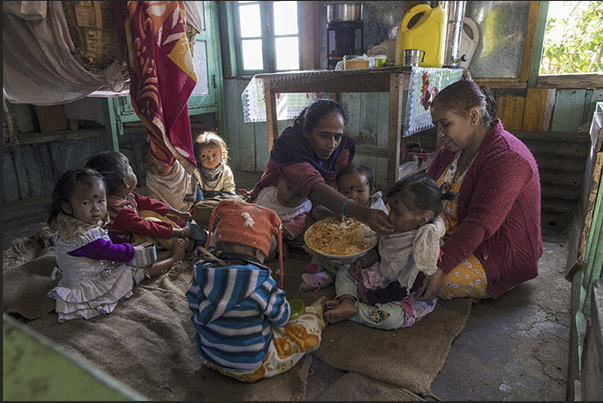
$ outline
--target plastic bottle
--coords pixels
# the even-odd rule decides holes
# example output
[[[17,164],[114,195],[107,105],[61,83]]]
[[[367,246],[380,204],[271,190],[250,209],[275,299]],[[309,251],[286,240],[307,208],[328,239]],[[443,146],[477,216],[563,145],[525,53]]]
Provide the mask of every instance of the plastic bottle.
[[[420,49],[425,51],[425,56],[422,62],[418,63],[420,67],[436,67],[440,68],[444,65],[446,36],[446,15],[441,6],[433,8],[426,4],[418,4],[403,15],[396,38],[396,43],[395,66],[403,66],[404,62],[404,49]],[[412,18],[422,13],[418,20],[412,27],[408,26]]]

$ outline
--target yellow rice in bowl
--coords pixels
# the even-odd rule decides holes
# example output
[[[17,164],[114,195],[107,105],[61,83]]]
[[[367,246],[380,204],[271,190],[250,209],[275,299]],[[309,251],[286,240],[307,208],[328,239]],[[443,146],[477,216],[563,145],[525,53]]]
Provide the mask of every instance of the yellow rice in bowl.
[[[366,224],[354,219],[345,218],[343,221],[334,217],[329,217],[312,225],[305,231],[304,238],[307,247],[312,251],[329,258],[356,258],[363,255],[376,245],[378,238],[377,234],[370,229]]]

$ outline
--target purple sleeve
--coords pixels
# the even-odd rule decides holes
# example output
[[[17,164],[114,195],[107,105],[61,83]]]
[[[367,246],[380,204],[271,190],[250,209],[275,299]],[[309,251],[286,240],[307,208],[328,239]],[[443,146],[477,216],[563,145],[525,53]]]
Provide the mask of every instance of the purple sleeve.
[[[86,257],[97,260],[106,260],[122,262],[129,262],[134,256],[134,245],[127,243],[115,244],[102,238],[100,238],[82,247],[70,252],[69,255],[74,256]]]

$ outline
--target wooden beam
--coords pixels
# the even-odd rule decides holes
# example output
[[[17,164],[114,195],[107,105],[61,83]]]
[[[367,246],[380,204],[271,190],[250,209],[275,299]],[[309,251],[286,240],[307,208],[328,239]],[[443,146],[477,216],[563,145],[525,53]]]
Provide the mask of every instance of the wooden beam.
[[[485,86],[491,89],[498,88],[527,88],[527,82],[521,82],[516,78],[476,78],[472,80],[481,86]]]
[[[403,103],[403,90],[409,86],[409,75],[405,74],[392,74],[390,78],[390,86],[389,93],[390,97],[389,114],[390,117],[388,131],[388,135],[387,188],[390,189],[392,188],[397,179],[398,168],[400,163],[401,131],[403,123],[403,115],[402,111]],[[392,117],[398,117],[393,120]]]
[[[530,1],[527,31],[525,41],[520,77],[520,82],[527,82],[528,80],[532,61],[532,57],[534,46],[534,40],[537,27],[539,8],[539,1]]]
[[[315,70],[320,68],[320,59],[319,61],[321,39],[324,32],[324,28],[321,23],[322,19],[324,5],[322,1],[301,1],[301,27],[302,55],[302,70]]]
[[[276,107],[276,100],[275,98],[276,94],[271,87],[270,80],[265,79],[264,82],[264,89],[266,109],[267,126],[268,134],[268,151],[270,152],[272,148],[274,140],[279,134],[278,129],[278,125]]]
[[[549,1],[540,1],[539,6],[536,28],[534,33],[532,55],[529,72],[528,83],[528,88],[533,88],[537,86],[542,55],[543,46],[546,29]]]
[[[553,75],[539,76],[537,83],[537,88],[560,89],[603,89],[603,73],[589,73],[587,74],[573,74]]]

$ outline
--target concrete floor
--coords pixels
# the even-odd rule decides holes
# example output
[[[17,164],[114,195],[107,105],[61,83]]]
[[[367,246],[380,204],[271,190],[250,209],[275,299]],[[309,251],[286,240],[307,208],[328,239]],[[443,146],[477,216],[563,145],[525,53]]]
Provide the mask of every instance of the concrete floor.
[[[461,401],[466,400],[486,400],[561,401],[566,400],[566,385],[569,351],[570,301],[571,283],[563,278],[568,251],[565,234],[543,233],[545,251],[541,259],[538,277],[517,287],[496,300],[476,301],[472,308],[471,316],[465,328],[453,343],[448,358],[431,388],[433,397],[425,400]],[[14,203],[3,203],[3,249],[8,249],[11,239],[32,235],[44,220],[46,206],[49,201],[49,194]],[[331,373],[311,374],[308,379],[306,401],[320,400],[323,392],[330,379],[337,379],[344,372],[331,369]],[[250,190],[261,173],[235,172],[236,187]]]

